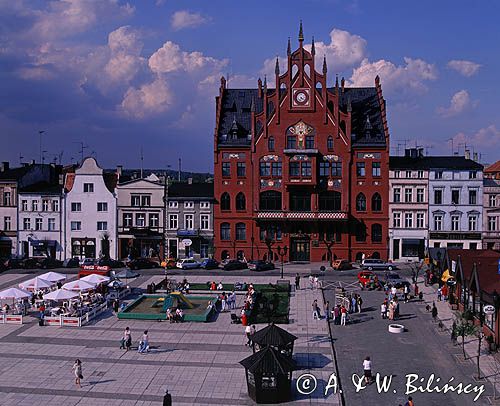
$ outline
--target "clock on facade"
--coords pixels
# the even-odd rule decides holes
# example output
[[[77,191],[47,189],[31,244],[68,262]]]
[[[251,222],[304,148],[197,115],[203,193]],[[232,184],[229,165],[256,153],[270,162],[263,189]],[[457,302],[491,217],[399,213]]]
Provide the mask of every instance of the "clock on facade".
[[[293,105],[296,106],[309,106],[310,97],[309,96],[309,89],[293,89]]]

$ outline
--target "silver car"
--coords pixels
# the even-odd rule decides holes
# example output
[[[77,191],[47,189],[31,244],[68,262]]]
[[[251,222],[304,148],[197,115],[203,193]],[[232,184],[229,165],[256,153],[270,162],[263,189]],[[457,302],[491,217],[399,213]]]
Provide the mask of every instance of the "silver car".
[[[380,259],[365,259],[362,266],[364,270],[387,270],[391,271],[395,268],[394,264],[390,263],[388,263]]]

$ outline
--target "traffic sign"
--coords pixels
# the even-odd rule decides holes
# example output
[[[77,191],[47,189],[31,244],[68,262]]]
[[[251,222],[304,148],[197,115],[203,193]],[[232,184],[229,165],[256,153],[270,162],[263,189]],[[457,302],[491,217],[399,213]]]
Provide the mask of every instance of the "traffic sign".
[[[483,312],[487,315],[489,315],[495,313],[495,307],[491,305],[487,305],[483,307]]]
[[[184,246],[187,247],[191,246],[192,244],[192,240],[190,239],[184,239],[181,241]]]

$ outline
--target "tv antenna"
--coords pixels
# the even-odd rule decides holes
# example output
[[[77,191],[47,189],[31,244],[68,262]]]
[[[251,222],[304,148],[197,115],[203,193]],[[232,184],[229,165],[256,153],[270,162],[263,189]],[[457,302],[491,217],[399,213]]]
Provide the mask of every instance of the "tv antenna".
[[[81,157],[81,162],[83,162],[84,156],[84,151],[89,148],[89,146],[84,144],[84,142],[82,141],[74,141],[74,143],[80,144],[80,150],[79,150]]]
[[[43,159],[42,142],[42,136],[45,132],[45,130],[40,130],[38,131],[39,135],[39,143],[40,159],[40,163],[43,163]]]

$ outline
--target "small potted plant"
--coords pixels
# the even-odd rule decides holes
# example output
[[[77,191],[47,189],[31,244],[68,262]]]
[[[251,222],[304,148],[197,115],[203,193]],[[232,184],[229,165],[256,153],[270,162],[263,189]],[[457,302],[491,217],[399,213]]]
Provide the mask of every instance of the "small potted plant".
[[[486,341],[488,342],[489,347],[489,351],[491,352],[495,352],[497,349],[495,341],[494,343],[494,339],[493,335],[489,335],[486,337]]]

